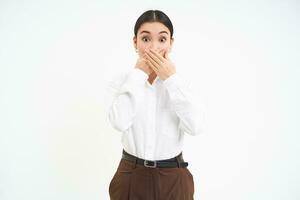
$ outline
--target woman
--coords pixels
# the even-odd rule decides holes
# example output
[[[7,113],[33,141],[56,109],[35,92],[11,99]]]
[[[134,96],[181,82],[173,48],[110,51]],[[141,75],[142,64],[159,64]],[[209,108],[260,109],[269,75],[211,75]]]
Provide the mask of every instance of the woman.
[[[160,10],[147,10],[137,20],[134,29],[133,43],[139,57],[134,68],[124,76],[111,82],[110,89],[113,97],[107,113],[109,121],[114,128],[122,133],[123,152],[118,168],[109,185],[110,200],[192,200],[194,193],[194,183],[193,176],[187,167],[188,163],[184,161],[182,154],[182,146],[185,133],[192,135],[196,135],[204,132],[205,116],[204,106],[200,102],[196,101],[189,87],[177,72],[168,55],[173,45],[173,26],[168,16]]]

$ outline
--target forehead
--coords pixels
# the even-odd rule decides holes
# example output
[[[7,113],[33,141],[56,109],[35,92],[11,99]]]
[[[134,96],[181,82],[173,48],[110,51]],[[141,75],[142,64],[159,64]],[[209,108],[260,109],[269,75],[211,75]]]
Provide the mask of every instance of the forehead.
[[[161,33],[159,32],[162,32],[166,34],[170,34],[170,32],[168,28],[163,24],[159,22],[147,22],[142,24],[138,31],[138,34],[141,34],[145,32],[143,31],[149,32],[150,34],[157,35]]]

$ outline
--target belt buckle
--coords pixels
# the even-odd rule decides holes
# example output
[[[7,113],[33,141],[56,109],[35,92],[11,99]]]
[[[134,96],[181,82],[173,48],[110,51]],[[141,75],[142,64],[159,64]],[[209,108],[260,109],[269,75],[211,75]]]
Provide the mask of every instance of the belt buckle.
[[[156,161],[154,161],[144,160],[144,166],[147,167],[152,168],[156,168],[157,164]],[[150,161],[151,163],[152,161],[153,165],[148,165]]]

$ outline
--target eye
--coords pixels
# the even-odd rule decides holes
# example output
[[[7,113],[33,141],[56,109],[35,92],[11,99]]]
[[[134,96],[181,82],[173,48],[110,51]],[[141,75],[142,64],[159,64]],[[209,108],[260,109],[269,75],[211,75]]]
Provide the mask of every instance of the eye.
[[[161,43],[162,42],[165,42],[167,40],[165,39],[167,38],[164,37],[160,38]]]
[[[145,42],[149,41],[149,37],[144,37],[141,39]]]

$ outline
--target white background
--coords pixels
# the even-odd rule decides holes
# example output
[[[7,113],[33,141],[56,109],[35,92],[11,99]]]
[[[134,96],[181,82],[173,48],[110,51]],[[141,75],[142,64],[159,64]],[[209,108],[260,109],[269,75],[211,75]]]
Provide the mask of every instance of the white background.
[[[299,1],[216,1],[162,1],[154,3],[150,1],[77,1],[72,0],[40,1],[36,0],[22,1],[0,0],[0,200],[104,200],[108,199],[108,186],[120,160],[121,152],[121,133],[115,131],[106,120],[104,109],[103,95],[106,82],[116,74],[125,72],[134,67],[137,58],[132,42],[134,24],[139,15],[149,9],[160,9],[170,17],[174,26],[174,46],[170,57],[176,65],[177,72],[187,76],[204,98],[208,112],[208,126],[205,134],[194,137],[185,135],[184,157],[188,162],[195,181],[195,200],[293,200],[300,199],[299,118],[300,38],[299,14],[300,6]]]

